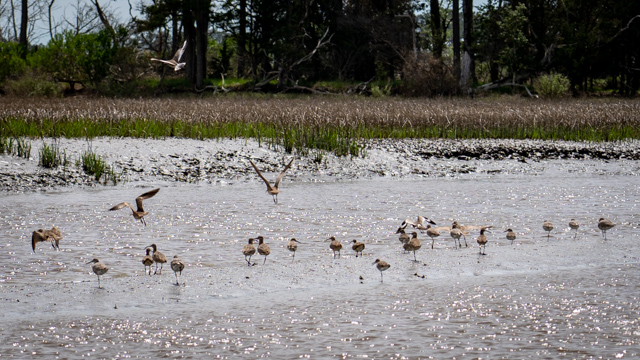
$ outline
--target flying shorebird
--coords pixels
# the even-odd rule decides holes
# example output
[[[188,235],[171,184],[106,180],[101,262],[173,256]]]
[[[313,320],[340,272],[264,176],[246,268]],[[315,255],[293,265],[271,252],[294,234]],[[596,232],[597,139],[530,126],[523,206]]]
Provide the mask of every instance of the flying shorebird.
[[[293,238],[288,242],[287,247],[287,249],[292,252],[293,252],[293,256],[292,260],[295,259],[295,254],[297,250],[298,246],[298,244],[303,244],[294,238]]]
[[[156,265],[155,272],[154,270],[154,274],[155,276],[158,272],[158,264],[160,264],[160,269],[159,274],[161,274],[163,264],[167,262],[166,256],[162,253],[158,251],[157,252],[157,247],[155,243],[151,245],[146,248],[152,248],[153,250],[152,258]]]
[[[266,262],[267,256],[270,255],[270,247],[265,242],[264,244],[264,239],[261,235],[256,238],[259,242],[258,251],[259,254],[264,256],[264,259],[263,266]]]
[[[381,276],[381,284],[383,281],[383,276],[382,272],[388,270],[390,267],[390,265],[386,262],[382,260],[378,259],[376,259],[373,263],[374,265],[375,263],[377,268],[380,272]]]
[[[178,255],[174,255],[174,257],[170,264],[172,269],[173,270],[176,277],[176,285],[179,285],[178,276],[179,272],[181,276],[181,271],[183,270],[185,266],[183,261],[180,259]]]
[[[336,257],[336,253],[337,251],[339,258],[340,256],[340,250],[342,249],[342,245],[340,241],[338,240],[333,236],[326,240],[331,240],[330,247],[330,248],[333,252],[334,260]]]
[[[255,239],[251,238],[248,240],[248,244],[243,247],[242,251],[245,257],[245,260],[249,266],[251,265],[250,258],[255,254],[256,250],[256,249],[253,244]]]
[[[94,264],[92,267],[93,272],[97,275],[99,283],[99,288],[101,288],[100,280],[100,276],[104,274],[108,271],[108,267],[101,262],[96,258],[95,258],[91,261],[87,262],[87,264],[93,263]]]
[[[183,68],[186,64],[185,62],[180,62],[180,60],[186,48],[187,43],[186,39],[183,45],[183,46],[183,47],[177,50],[174,56],[171,60],[166,60],[153,58],[149,59],[152,61],[156,61],[164,63],[174,67],[174,71],[178,71]]]
[[[516,238],[516,233],[510,228],[505,231],[507,234],[506,233],[506,238],[511,241],[511,244],[513,244],[513,243]]]
[[[412,236],[408,243],[403,246],[406,251],[413,251],[414,257],[414,261],[417,261],[415,252],[421,248],[421,243],[417,236],[417,232],[412,232],[411,234]]]
[[[615,225],[614,223],[609,220],[602,218],[600,218],[598,224],[598,228],[601,230],[604,237],[604,240],[607,240],[606,235],[606,231],[614,227]]]
[[[146,250],[146,254],[141,261],[145,267],[145,274],[148,266],[149,267],[149,271],[148,274],[151,275],[151,266],[152,266],[154,262],[152,257],[150,254],[151,249],[149,247],[144,250]]]
[[[352,242],[353,243],[352,248],[356,253],[356,258],[358,257],[358,253],[360,253],[360,256],[362,256],[362,252],[365,248],[365,244],[362,242],[358,242],[358,241],[354,239]]]
[[[573,230],[575,230],[574,239],[577,237],[577,232],[580,225],[579,224],[576,220],[572,218],[569,223],[570,228]]]
[[[409,219],[404,220],[402,224],[401,225],[402,228],[406,228],[407,225],[412,225],[413,228],[416,228],[421,231],[425,231],[427,229],[426,224],[427,223],[434,225],[436,225],[436,223],[430,219],[426,218],[422,216],[418,216],[416,221],[415,222]]]
[[[41,242],[50,241],[54,249],[59,250],[59,242],[61,238],[62,240],[62,235],[60,231],[57,227],[53,226],[50,230],[46,230],[40,229],[37,230],[32,233],[32,249],[35,254],[36,243]]]
[[[548,240],[550,237],[550,233],[553,229],[554,227],[552,223],[548,221],[545,220],[543,223],[543,230],[548,232]]]
[[[259,176],[265,183],[267,187],[267,192],[273,196],[274,203],[278,204],[277,203],[277,196],[280,192],[278,189],[279,184],[285,173],[290,167],[294,159],[292,158],[290,162],[286,165],[284,169],[278,176],[273,186],[268,182],[254,163],[250,160],[251,164]]]
[[[440,236],[440,235],[439,231],[435,228],[432,228],[431,225],[427,225],[426,230],[427,236],[429,236],[432,240],[432,249],[434,248],[434,244],[435,240],[436,237]]]
[[[160,189],[158,188],[145,193],[144,193],[136,198],[137,211],[130,203],[124,202],[120,203],[109,209],[110,211],[119,210],[125,207],[131,208],[133,216],[136,220],[140,220],[146,227],[146,222],[143,217],[149,213],[143,210],[143,200],[150,198],[156,195]]]
[[[485,251],[487,242],[488,241],[486,235],[483,233],[489,229],[482,227],[484,228],[481,228],[480,234],[477,239],[477,242],[479,246],[480,255],[486,255]]]

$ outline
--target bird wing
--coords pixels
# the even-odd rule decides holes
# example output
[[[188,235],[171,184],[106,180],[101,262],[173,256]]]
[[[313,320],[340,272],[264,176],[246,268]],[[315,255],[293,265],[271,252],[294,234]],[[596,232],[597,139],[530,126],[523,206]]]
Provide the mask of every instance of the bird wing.
[[[35,251],[36,243],[39,242],[44,241],[42,233],[41,233],[38,231],[33,231],[32,236],[32,248],[35,253]]]
[[[285,173],[290,167],[291,166],[294,159],[292,158],[291,160],[284,169],[279,175],[276,180],[274,186],[277,190],[279,184]]]
[[[416,223],[409,219],[405,219],[401,225],[402,228],[406,228],[407,225],[412,225],[414,228],[416,225]]]
[[[119,210],[125,207],[128,207],[134,210],[130,203],[124,202],[122,202],[109,209],[110,211]]]
[[[172,66],[176,66],[176,62],[172,60],[166,60],[160,59],[153,58],[149,59],[152,61],[156,61],[164,63]]]
[[[442,226],[433,228],[432,229],[439,232],[442,231],[449,231],[449,232],[451,231],[451,227],[445,226]]]
[[[428,223],[432,225],[436,225],[436,223],[432,220],[431,219],[420,216],[418,216],[418,223],[422,224],[423,223],[426,221]]]
[[[187,43],[186,39],[185,41],[182,48],[178,49],[174,55],[173,59],[171,60],[175,62],[175,64],[179,63],[180,60],[186,48]]]
[[[271,185],[264,177],[261,173],[260,171],[254,163],[250,160],[250,162],[253,167],[259,176],[265,183],[267,186],[268,190],[270,190],[274,189]]]
[[[147,192],[146,192],[136,198],[137,211],[139,212],[143,212],[143,200],[146,199],[150,198],[156,195],[160,189],[158,188]]]

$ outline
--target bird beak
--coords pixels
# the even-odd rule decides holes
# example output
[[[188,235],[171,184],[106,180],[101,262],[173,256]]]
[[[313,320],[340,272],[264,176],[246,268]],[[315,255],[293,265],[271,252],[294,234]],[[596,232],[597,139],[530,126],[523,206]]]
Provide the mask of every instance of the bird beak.
[[[437,225],[434,221],[430,220],[428,222],[433,225]]]

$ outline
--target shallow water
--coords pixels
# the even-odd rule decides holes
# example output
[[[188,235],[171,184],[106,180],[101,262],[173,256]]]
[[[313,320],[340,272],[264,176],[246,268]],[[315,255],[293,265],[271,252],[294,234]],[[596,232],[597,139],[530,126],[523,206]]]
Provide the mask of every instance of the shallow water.
[[[128,210],[106,211],[117,202],[130,201],[152,186],[133,182],[117,187],[3,195],[0,207],[0,290],[2,298],[0,357],[24,357],[28,354],[56,355],[61,358],[87,356],[102,358],[153,357],[190,357],[206,354],[222,358],[248,357],[437,358],[633,358],[640,355],[640,304],[638,300],[638,221],[640,194],[636,177],[621,169],[631,164],[623,162],[553,161],[540,163],[541,172],[530,174],[466,175],[450,178],[418,178],[339,181],[283,181],[277,206],[258,181],[218,185],[187,185],[163,184],[157,196],[145,201],[147,227],[135,221]],[[493,225],[485,256],[479,256],[475,232],[466,237],[470,247],[456,250],[449,235],[442,233],[432,250],[426,235],[420,235],[424,245],[415,255],[403,253],[395,231],[405,217],[428,216],[443,226],[457,220],[463,224]],[[147,276],[140,261],[146,246],[153,243],[169,258],[177,253],[187,264],[179,287],[168,264],[160,276]],[[248,238],[263,235],[273,251],[263,266],[263,257],[254,255],[255,266],[247,266],[240,251]],[[35,254],[31,253],[30,231],[55,225],[62,229],[61,251],[55,252],[48,243],[39,243]],[[100,290],[87,262],[96,256],[110,267]],[[325,238],[334,235],[346,245],[340,258],[334,260]],[[598,217],[607,217],[617,224],[603,241],[596,225]],[[354,238],[366,242],[365,256],[357,258],[347,243]],[[294,262],[284,245],[291,236],[302,242]],[[377,257],[388,261],[392,267],[384,273],[384,284],[372,263]],[[511,227],[519,234],[514,246],[505,239],[504,229]],[[557,224],[549,239],[541,228],[544,219]],[[582,224],[576,239],[567,224],[572,217]]]

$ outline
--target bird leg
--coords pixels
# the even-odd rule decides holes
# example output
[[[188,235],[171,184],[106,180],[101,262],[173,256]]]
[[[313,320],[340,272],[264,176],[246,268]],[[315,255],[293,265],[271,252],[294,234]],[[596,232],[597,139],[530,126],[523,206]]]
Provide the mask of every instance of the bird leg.
[[[264,257],[263,266],[266,262],[267,256]]]

